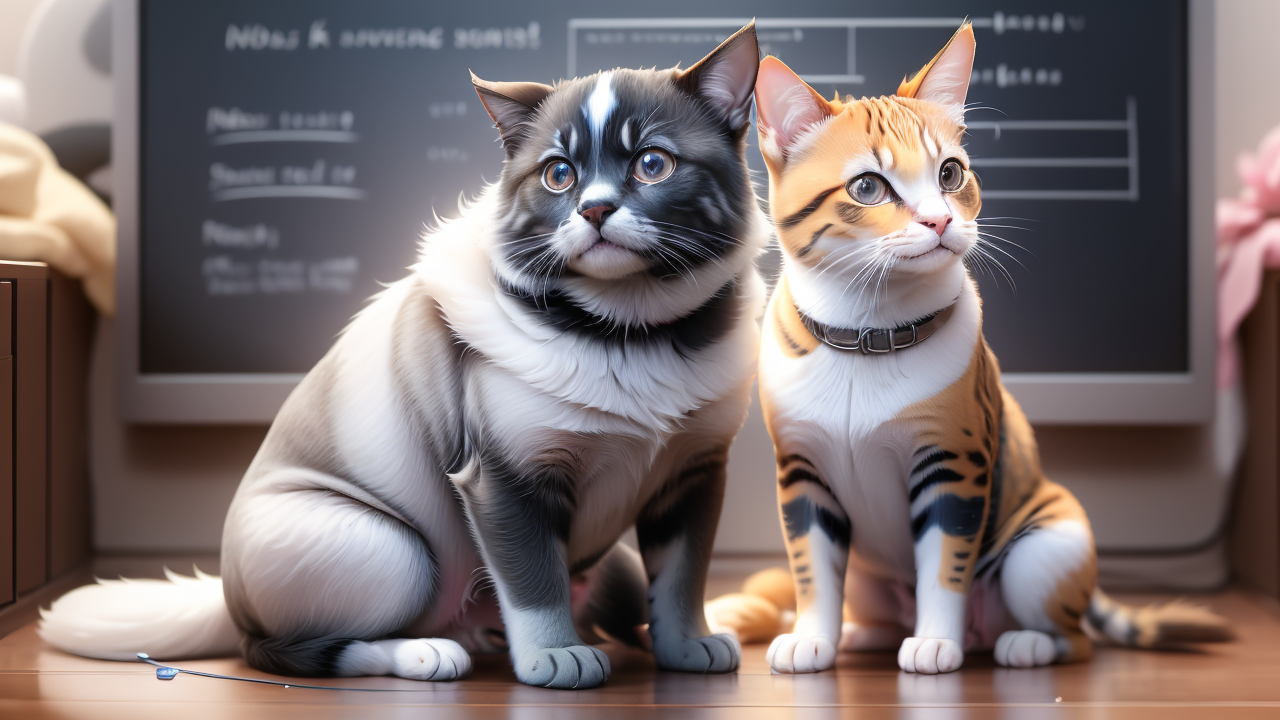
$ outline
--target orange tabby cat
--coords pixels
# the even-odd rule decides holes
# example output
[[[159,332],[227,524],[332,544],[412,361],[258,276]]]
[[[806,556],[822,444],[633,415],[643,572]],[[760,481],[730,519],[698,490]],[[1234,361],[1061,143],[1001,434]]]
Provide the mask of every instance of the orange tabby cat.
[[[1114,604],[1096,589],[1096,555],[1089,522],[1073,494],[1043,476],[1032,430],[1017,404],[1002,386],[996,358],[983,339],[980,298],[962,259],[977,244],[980,188],[964,148],[964,105],[975,49],[973,30],[966,23],[931,62],[890,97],[825,100],[774,57],[762,61],[756,85],[760,145],[770,172],[770,205],[786,263],[766,315],[759,374],[762,407],[776,450],[780,512],[794,583],[794,596],[776,584],[755,594],[796,601],[795,629],[774,639],[767,656],[775,672],[813,672],[833,667],[837,649],[897,650],[900,668],[932,674],[959,669],[968,650],[992,649],[1001,665],[1027,667],[1088,658],[1092,650],[1086,627],[1122,644],[1149,647],[1172,641],[1224,639],[1228,631],[1216,616],[1182,604],[1138,611]],[[761,633],[745,606],[730,600],[708,606],[713,620],[748,635]]]

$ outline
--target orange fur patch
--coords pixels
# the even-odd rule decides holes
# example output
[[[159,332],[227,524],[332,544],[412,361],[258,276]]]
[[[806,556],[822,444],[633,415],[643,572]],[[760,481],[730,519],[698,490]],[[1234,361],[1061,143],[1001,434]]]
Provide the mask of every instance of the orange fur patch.
[[[895,200],[868,207],[855,203],[844,188],[846,167],[860,157],[869,167],[889,171],[906,182],[936,171],[937,154],[942,145],[959,145],[964,131],[943,109],[929,102],[899,97],[867,97],[826,102],[833,115],[810,131],[814,137],[801,143],[803,149],[791,158],[784,169],[771,168],[770,207],[782,247],[789,256],[813,268],[825,255],[813,249],[819,236],[837,236],[854,241],[883,237],[899,231],[915,220],[911,211]],[[975,218],[981,207],[979,183],[971,171],[966,170],[966,184],[952,196],[959,215],[967,220]]]

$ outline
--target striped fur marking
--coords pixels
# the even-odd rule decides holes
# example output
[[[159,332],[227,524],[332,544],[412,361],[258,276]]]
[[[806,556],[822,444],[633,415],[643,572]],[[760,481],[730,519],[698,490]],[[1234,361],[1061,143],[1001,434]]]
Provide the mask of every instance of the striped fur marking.
[[[796,252],[797,256],[802,258],[808,255],[826,231],[833,227],[833,223],[827,223],[813,233],[808,243]]]
[[[817,349],[821,343],[804,325],[796,309],[785,274],[779,281],[768,311],[768,324],[778,341],[778,345],[786,356],[793,358],[803,357]]]
[[[818,475],[812,463],[801,455],[792,455],[779,459],[777,474],[779,489],[786,489],[798,483],[805,482],[814,484],[829,492],[829,487]]]
[[[778,226],[783,229],[789,229],[793,228],[815,213],[820,208],[827,198],[836,192],[843,189],[844,185],[839,185],[823,191],[816,195],[808,204],[798,211],[778,221]]]
[[[788,541],[793,541],[809,533],[815,525],[829,538],[845,549],[851,545],[852,529],[848,520],[840,517],[828,509],[816,504],[808,497],[801,495],[783,504],[781,508],[784,526]]]

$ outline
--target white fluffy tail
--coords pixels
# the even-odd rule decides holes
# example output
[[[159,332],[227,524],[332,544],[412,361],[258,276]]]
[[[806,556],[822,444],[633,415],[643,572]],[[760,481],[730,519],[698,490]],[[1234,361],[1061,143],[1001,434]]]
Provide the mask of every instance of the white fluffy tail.
[[[145,652],[162,661],[238,654],[240,634],[229,613],[224,599],[221,578],[204,574],[197,569],[195,578],[179,575],[165,569],[167,580],[97,580],[97,584],[80,587],[56,600],[48,610],[42,610],[38,633],[45,642],[67,652],[87,657],[111,660],[134,660],[138,652]]]

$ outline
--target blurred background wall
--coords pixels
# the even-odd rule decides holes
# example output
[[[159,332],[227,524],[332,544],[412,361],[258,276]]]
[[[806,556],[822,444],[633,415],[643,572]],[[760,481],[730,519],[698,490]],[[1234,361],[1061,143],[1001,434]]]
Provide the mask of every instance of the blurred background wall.
[[[16,72],[19,42],[34,12],[39,4],[39,0],[5,0],[0,6],[0,74],[13,76]]]
[[[1280,95],[1276,81],[1280,66],[1275,49],[1277,35],[1280,31],[1280,3],[1273,0],[1220,0],[1217,4],[1217,52],[1216,85],[1217,159],[1216,178],[1219,196],[1234,195],[1241,188],[1235,170],[1236,156],[1243,151],[1252,151],[1265,133],[1280,123]]]

